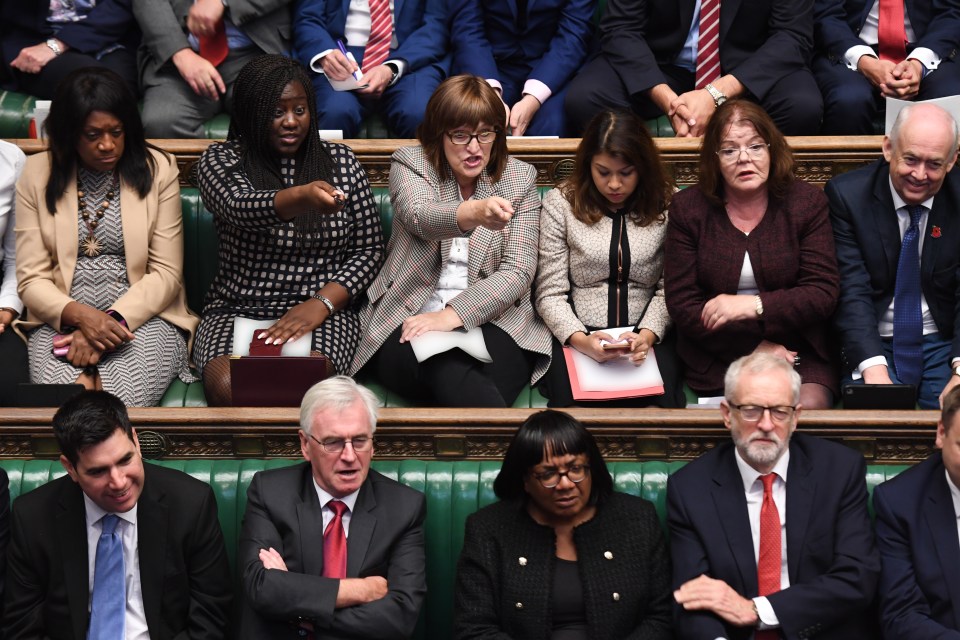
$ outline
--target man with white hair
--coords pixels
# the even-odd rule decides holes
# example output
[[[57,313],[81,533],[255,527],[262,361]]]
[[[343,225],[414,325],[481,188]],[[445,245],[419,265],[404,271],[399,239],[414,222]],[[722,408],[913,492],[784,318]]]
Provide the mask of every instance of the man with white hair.
[[[335,376],[316,384],[306,392],[300,408],[300,441],[304,464],[256,473],[248,491],[238,559],[245,600],[242,613],[239,638],[379,638],[405,638],[412,635],[426,590],[423,528],[425,496],[370,469],[378,403],[372,392],[345,376]]]
[[[866,611],[873,598],[880,568],[868,515],[864,457],[837,443],[794,433],[802,408],[799,404],[801,378],[783,358],[755,352],[732,363],[725,376],[725,392],[721,410],[725,426],[731,431],[732,442],[721,444],[669,477],[667,494],[675,593],[675,631],[678,639],[792,639],[814,637],[823,640],[874,637]]]
[[[939,408],[947,391],[960,383],[960,222],[960,176],[951,172],[957,157],[958,136],[955,118],[939,107],[928,103],[905,106],[883,143],[883,158],[865,167],[837,176],[826,185],[840,274],[840,295],[834,322],[840,334],[843,364],[852,379],[872,384],[906,383],[917,385],[919,406],[930,409]]]

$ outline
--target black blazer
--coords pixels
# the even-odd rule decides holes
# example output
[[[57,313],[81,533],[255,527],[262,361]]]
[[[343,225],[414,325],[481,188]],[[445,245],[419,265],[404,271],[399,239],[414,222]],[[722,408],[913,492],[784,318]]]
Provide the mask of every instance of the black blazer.
[[[724,0],[720,15],[719,52],[722,74],[732,73],[755,96],[762,99],[774,84],[785,76],[806,66],[809,60],[813,39],[812,0]],[[599,27],[602,53],[617,71],[629,93],[633,95],[667,81],[657,65],[673,64],[682,47],[691,26],[695,4],[695,0],[609,0]]]
[[[238,558],[244,594],[239,637],[252,640],[298,638],[294,620],[309,619],[317,630],[318,638],[406,638],[413,634],[426,589],[424,536],[425,498],[423,494],[371,470],[361,488],[351,517],[347,542],[347,578],[382,576],[387,579],[389,591],[385,598],[363,605],[334,609],[340,580],[323,577],[323,535],[322,510],[308,462],[299,465],[256,473],[248,491]],[[258,556],[260,550],[272,547],[281,554],[289,571],[265,570]]]
[[[877,323],[893,300],[899,255],[902,242],[889,184],[889,164],[882,159],[867,166],[838,176],[826,183],[825,192],[829,200],[840,278],[840,295],[834,322],[841,338],[844,368],[852,370],[867,358],[883,354]],[[960,171],[950,171],[936,197],[928,216],[921,256],[921,281],[923,293],[941,337],[952,342],[951,357],[960,357],[960,204]]]
[[[149,632],[153,639],[225,638],[233,589],[215,499],[211,487],[181,472],[146,463],[143,491],[138,502],[138,535],[141,588]],[[66,475],[18,498],[14,503],[11,542],[6,583],[6,602],[3,624],[7,640],[44,638],[68,640],[85,640],[89,621],[88,546],[83,495],[78,485]]]
[[[876,488],[873,499],[876,516],[876,533],[882,567],[879,591],[884,638],[891,640],[911,638],[937,638],[943,640],[960,638],[960,541],[958,538],[957,520],[941,454],[937,453]]]
[[[455,620],[455,637],[459,639],[481,638],[550,639],[552,614],[551,604],[556,542],[554,529],[535,523],[520,502],[508,501],[489,505],[468,517],[464,543],[457,569]],[[624,638],[671,639],[669,564],[663,533],[653,505],[644,499],[616,492],[599,505],[594,518],[573,530],[590,638],[612,640]]]
[[[791,438],[786,490],[788,588],[767,597],[780,622],[782,637],[788,640],[807,638],[846,640],[877,637],[872,633],[866,611],[873,598],[880,568],[867,509],[864,460],[861,454],[844,446],[795,432]],[[746,599],[758,596],[757,567],[742,479],[735,460],[733,442],[724,443],[669,476],[667,496],[675,588],[702,574],[724,581]],[[677,638],[746,640],[755,629],[729,626],[713,613],[688,611],[674,605]]]

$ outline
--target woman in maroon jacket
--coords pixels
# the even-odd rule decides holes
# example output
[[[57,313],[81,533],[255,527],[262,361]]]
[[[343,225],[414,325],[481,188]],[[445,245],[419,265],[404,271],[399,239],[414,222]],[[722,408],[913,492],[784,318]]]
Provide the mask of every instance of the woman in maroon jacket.
[[[838,377],[827,337],[827,324],[837,302],[839,282],[827,201],[821,190],[795,178],[792,152],[769,116],[758,105],[745,101],[729,101],[718,108],[705,130],[699,166],[700,183],[675,195],[669,211],[664,270],[667,308],[678,329],[678,352],[686,367],[688,386],[700,396],[722,395],[724,371],[733,360],[753,351],[768,351],[794,363],[803,379],[800,403],[806,408],[830,408],[837,393]]]

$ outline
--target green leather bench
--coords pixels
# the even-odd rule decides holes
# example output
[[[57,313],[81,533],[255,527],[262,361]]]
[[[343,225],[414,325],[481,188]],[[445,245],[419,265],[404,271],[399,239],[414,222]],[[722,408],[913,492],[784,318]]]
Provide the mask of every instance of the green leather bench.
[[[213,215],[204,207],[197,188],[181,188],[181,199],[184,228],[184,280],[189,308],[198,313],[203,309],[204,297],[218,270],[217,238]],[[183,406],[192,407],[207,406],[201,382],[186,385],[176,378],[161,399],[160,406],[176,407]],[[386,241],[392,229],[393,211],[387,188],[377,187],[372,190],[380,213]],[[387,390],[374,379],[362,378],[363,383],[374,391],[384,406],[397,407],[414,406],[408,400]],[[546,407],[546,400],[538,391],[527,386],[520,394],[513,406],[517,408]],[[541,195],[548,189],[541,186]]]
[[[425,530],[428,591],[415,638],[448,640],[452,628],[453,598],[456,563],[463,543],[464,525],[467,516],[481,507],[496,501],[492,487],[500,466],[500,462],[402,460],[398,461],[374,461],[371,466],[382,473],[424,493],[427,499],[427,516]],[[218,503],[220,520],[232,569],[236,571],[236,554],[246,499],[246,490],[257,471],[298,463],[292,459],[196,460],[157,461],[160,465],[181,470],[212,486]],[[665,527],[666,480],[669,474],[681,467],[684,462],[609,462],[609,469],[614,478],[616,490],[641,496],[653,502]],[[9,476],[11,499],[66,473],[57,460],[0,460],[0,461]],[[871,465],[867,468],[867,485],[871,495],[875,486],[904,470],[907,466]]]

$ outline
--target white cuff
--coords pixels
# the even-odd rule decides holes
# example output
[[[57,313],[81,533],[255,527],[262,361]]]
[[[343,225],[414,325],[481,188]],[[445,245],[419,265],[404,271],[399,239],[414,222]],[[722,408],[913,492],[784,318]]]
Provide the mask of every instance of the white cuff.
[[[846,51],[844,55],[845,62],[849,69],[856,71],[858,70],[858,64],[859,60],[862,56],[867,55],[876,58],[878,57],[875,51],[868,45],[855,45]]]
[[[862,372],[868,368],[877,365],[890,366],[884,355],[879,355],[867,359],[860,363],[856,369],[852,373],[853,380],[860,380],[862,377]]]
[[[767,598],[760,596],[752,599],[756,607],[759,619],[760,619],[757,628],[761,630],[775,628],[779,628],[779,621],[774,611]]]
[[[907,59],[917,59],[929,72],[937,69],[942,59],[933,51],[925,47],[916,47],[907,57]]]
[[[534,79],[528,79],[525,83],[522,93],[531,95],[539,101],[541,105],[552,95],[552,91],[541,81]]]
[[[502,84],[498,80],[490,78],[486,78],[486,82],[497,91],[502,97]]]
[[[322,74],[324,73],[321,62],[322,58],[331,53],[335,49],[327,49],[315,55],[310,61],[309,65],[311,70],[317,73]]]
[[[389,59],[384,62],[384,65],[388,63],[395,66],[397,70],[397,75],[391,82],[388,86],[393,86],[404,75],[407,65],[406,61],[399,59]]]

